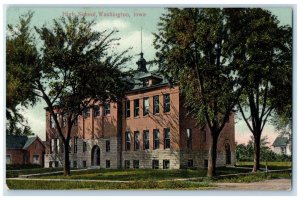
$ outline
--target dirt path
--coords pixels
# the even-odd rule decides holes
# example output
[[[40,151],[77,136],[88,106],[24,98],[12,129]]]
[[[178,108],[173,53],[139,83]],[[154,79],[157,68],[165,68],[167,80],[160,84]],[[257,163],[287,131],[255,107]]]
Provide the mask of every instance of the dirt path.
[[[214,183],[217,187],[213,189],[222,190],[281,190],[290,191],[291,189],[291,179],[274,179],[272,180],[267,180],[258,182],[246,183]]]

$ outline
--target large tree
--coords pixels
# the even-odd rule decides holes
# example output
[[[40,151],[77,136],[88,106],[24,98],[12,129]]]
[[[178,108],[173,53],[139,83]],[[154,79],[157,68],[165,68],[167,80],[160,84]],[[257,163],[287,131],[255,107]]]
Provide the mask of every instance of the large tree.
[[[70,175],[69,148],[69,144],[72,128],[74,123],[84,110],[98,101],[103,103],[106,101],[119,101],[126,87],[126,85],[123,79],[126,74],[121,70],[131,58],[128,54],[128,49],[120,53],[116,53],[115,49],[120,38],[115,37],[116,30],[110,31],[105,30],[97,31],[93,29],[95,22],[86,20],[84,17],[73,17],[54,19],[52,26],[35,27],[41,46],[39,53],[36,58],[36,62],[31,66],[34,77],[31,81],[36,96],[42,99],[47,105],[47,110],[50,114],[55,124],[56,130],[56,134],[64,145],[64,175]]]
[[[32,134],[31,130],[26,121],[24,117],[20,112],[20,107],[24,107],[26,108],[35,104],[38,99],[35,95],[33,87],[31,80],[33,79],[35,75],[32,71],[32,66],[36,63],[38,53],[35,46],[34,42],[34,38],[31,32],[30,26],[30,22],[33,15],[32,11],[25,14],[19,17],[19,22],[17,25],[13,25],[9,24],[7,27],[6,46],[6,120],[7,118],[6,132],[7,134],[20,135],[28,135]]]
[[[257,8],[237,9],[228,10],[228,23],[233,25],[230,33],[236,36],[238,44],[233,46],[235,52],[234,55],[236,64],[239,68],[239,76],[243,78],[244,89],[238,104],[239,109],[245,122],[252,133],[254,138],[254,159],[253,172],[259,170],[260,154],[260,147],[261,135],[266,124],[276,107],[280,111],[281,104],[291,108],[291,59],[292,36],[291,27],[287,26],[280,26],[276,17],[266,10]]]
[[[231,48],[236,36],[230,34],[231,27],[227,25],[227,20],[226,9],[194,8],[193,9],[187,8],[181,9],[175,8],[171,8],[161,17],[158,25],[159,31],[155,35],[155,39],[154,43],[157,50],[157,60],[161,71],[173,81],[180,86],[181,95],[184,97],[186,105],[201,126],[206,123],[209,128],[211,137],[208,158],[208,167],[207,176],[211,177],[216,175],[217,146],[219,136],[224,127],[233,113],[233,109],[241,92],[242,88],[238,85],[239,79],[237,75],[236,65],[233,65],[233,48]]]

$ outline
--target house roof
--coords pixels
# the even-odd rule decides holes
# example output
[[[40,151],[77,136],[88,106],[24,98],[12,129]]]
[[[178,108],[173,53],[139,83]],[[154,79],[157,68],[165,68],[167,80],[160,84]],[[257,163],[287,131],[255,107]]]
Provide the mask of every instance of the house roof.
[[[38,136],[30,137],[24,136],[6,135],[6,148],[9,149],[25,149],[29,147],[36,139],[40,140]],[[43,142],[42,144],[44,145]]]
[[[31,137],[27,139],[26,143],[24,144],[23,149],[25,149],[29,147],[37,138],[37,136],[33,137]]]
[[[272,146],[276,147],[281,146],[287,146],[287,145],[289,141],[287,137],[278,136],[273,143]]]

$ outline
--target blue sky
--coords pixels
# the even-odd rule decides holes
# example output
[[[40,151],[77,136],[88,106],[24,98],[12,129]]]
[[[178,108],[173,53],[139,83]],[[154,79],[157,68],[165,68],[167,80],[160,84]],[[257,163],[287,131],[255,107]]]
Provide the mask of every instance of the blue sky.
[[[135,56],[128,67],[133,68],[137,67],[135,63],[141,50],[140,39],[140,31],[142,26],[143,32],[143,47],[144,57],[148,60],[154,59],[155,51],[152,43],[154,38],[152,33],[157,31],[157,24],[161,15],[164,10],[162,7],[153,8],[125,7],[120,8],[116,7],[112,8],[104,7],[81,8],[75,7],[29,7],[23,8],[19,7],[8,7],[6,14],[7,23],[12,24],[16,24],[18,21],[18,17],[30,10],[35,12],[34,16],[32,20],[32,25],[40,27],[40,26],[45,25],[50,26],[53,19],[72,14],[86,14],[88,19],[95,20],[96,23],[94,27],[97,30],[111,29],[115,28],[119,30],[118,36],[121,37],[120,44],[120,50],[123,50],[132,47],[131,54]],[[32,108],[22,110],[22,112],[27,119],[34,133],[38,135],[43,141],[45,138],[45,116],[46,114],[44,108],[47,105],[42,101]],[[235,128],[236,134],[236,140],[240,143],[247,142],[249,139],[251,134],[244,121],[237,115]],[[292,24],[292,8],[280,8],[266,8],[279,18],[278,19],[282,25]],[[277,135],[277,134],[272,126],[269,123],[264,130],[263,135],[267,135],[271,144]],[[106,16],[108,15],[116,15],[114,16]]]

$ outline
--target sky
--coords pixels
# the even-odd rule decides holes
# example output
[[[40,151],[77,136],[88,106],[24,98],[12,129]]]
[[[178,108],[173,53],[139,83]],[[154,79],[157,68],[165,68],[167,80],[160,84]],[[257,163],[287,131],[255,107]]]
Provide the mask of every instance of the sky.
[[[118,37],[121,37],[119,49],[122,50],[132,47],[131,53],[134,57],[127,67],[136,68],[135,62],[138,60],[138,55],[141,51],[141,26],[142,28],[142,49],[144,53],[144,57],[147,61],[153,59],[155,55],[155,50],[152,44],[154,38],[152,33],[157,31],[157,23],[159,22],[159,18],[164,11],[163,7],[151,8],[127,7],[123,8],[119,7],[110,8],[106,7],[80,7],[28,7],[24,8],[18,7],[8,7],[6,13],[6,19],[8,24],[17,24],[19,16],[30,10],[34,11],[34,15],[32,21],[33,26],[41,27],[42,25],[51,26],[53,19],[69,15],[86,15],[86,19],[95,20],[94,30],[116,29],[119,30]],[[34,133],[39,136],[42,140],[45,140],[46,114],[44,108],[46,105],[42,100],[33,107],[27,109],[21,108],[24,115]],[[246,143],[250,139],[251,133],[240,115],[238,114],[235,119],[236,123],[235,129],[236,137],[236,141],[239,143]],[[281,25],[292,25],[292,9],[287,7],[283,8],[277,8],[266,8],[276,15]],[[271,124],[267,124],[264,129],[262,136],[267,135],[271,145],[274,140],[279,135]]]

